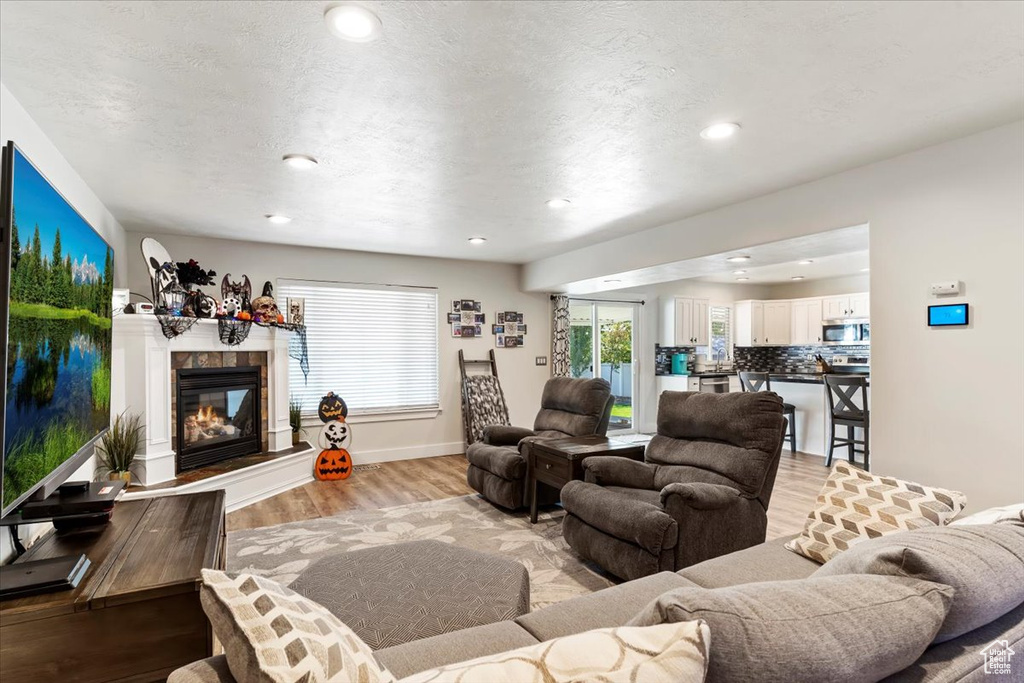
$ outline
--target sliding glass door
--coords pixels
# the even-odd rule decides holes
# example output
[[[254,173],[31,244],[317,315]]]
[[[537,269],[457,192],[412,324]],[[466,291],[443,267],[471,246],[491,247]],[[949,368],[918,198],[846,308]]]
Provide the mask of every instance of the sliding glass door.
[[[615,399],[608,431],[621,433],[635,431],[636,399],[636,374],[634,370],[637,355],[635,329],[638,316],[637,305],[630,303],[600,302],[570,300],[570,376],[581,378],[601,377],[610,382]]]

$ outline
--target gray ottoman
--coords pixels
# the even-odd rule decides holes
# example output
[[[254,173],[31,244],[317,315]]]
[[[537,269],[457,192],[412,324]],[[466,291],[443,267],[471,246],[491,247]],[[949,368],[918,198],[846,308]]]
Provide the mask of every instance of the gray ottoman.
[[[347,552],[323,558],[314,563],[291,584],[290,588],[326,607],[374,650],[380,649],[439,634],[515,618],[529,612],[529,577],[525,567],[518,562],[436,541],[426,540]]]

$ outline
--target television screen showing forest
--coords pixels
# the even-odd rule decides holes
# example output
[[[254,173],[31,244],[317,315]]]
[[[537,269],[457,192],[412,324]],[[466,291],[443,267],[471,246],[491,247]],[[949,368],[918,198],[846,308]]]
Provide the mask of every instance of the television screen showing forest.
[[[113,278],[113,253],[107,244],[16,148],[13,163],[11,246],[2,504],[5,511],[54,469],[76,453],[109,424],[111,351],[111,311]]]

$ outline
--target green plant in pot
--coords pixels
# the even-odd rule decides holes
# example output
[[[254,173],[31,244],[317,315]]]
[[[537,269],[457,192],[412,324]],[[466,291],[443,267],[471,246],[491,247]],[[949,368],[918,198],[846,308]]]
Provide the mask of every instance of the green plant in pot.
[[[301,437],[302,402],[292,397],[289,403],[289,421],[292,432],[292,439],[293,445],[299,444]]]
[[[129,413],[125,411],[115,417],[113,424],[97,444],[96,449],[99,471],[107,473],[110,480],[124,479],[126,486],[131,483],[131,468],[142,439],[145,427],[141,420],[141,415]]]

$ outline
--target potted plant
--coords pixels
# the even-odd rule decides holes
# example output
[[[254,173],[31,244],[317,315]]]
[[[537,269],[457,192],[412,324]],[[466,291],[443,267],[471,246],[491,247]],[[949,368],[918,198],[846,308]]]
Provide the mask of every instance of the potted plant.
[[[97,445],[96,452],[100,472],[107,472],[110,480],[123,479],[127,487],[131,482],[131,468],[136,454],[139,448],[145,428],[141,421],[141,415],[135,414],[129,414],[127,410],[116,416],[110,428]]]
[[[292,397],[289,403],[289,420],[292,431],[292,439],[293,445],[297,445],[300,440],[301,434],[302,402]]]

